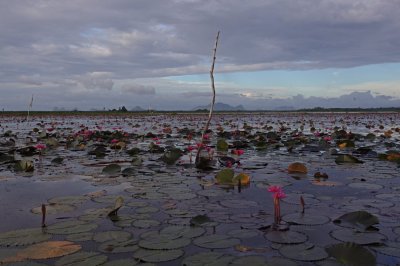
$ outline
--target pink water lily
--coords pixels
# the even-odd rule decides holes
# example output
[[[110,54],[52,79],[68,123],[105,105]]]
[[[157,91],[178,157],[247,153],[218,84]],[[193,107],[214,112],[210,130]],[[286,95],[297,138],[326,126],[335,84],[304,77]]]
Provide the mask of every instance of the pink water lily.
[[[40,144],[38,144],[34,146],[37,150],[41,151],[45,149],[46,149],[46,145],[44,144],[38,143]]]
[[[244,150],[238,149],[234,150],[232,150],[232,154],[236,154],[235,155],[239,156],[243,154],[244,154]]]
[[[280,186],[270,186],[268,189],[269,192],[273,193],[274,211],[274,221],[275,225],[279,225],[279,224],[281,220],[280,203],[280,199],[285,198],[286,196],[286,194],[285,194]]]

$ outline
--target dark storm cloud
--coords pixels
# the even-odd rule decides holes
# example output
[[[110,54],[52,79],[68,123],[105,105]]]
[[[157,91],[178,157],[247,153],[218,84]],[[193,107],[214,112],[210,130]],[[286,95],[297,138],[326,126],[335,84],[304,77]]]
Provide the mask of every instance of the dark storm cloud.
[[[250,1],[230,0],[208,1],[123,0],[109,1],[104,0],[36,1],[0,1],[0,90],[13,83],[17,89],[20,81],[20,86],[45,84],[50,79],[55,87],[49,89],[56,89],[63,93],[75,90],[81,84],[82,88],[91,89],[97,88],[112,89],[115,81],[125,79],[204,73],[208,73],[211,50],[217,30],[222,30],[216,71],[223,72],[249,71],[272,69],[310,69],[335,67],[339,68],[400,61],[398,50],[400,43],[400,2],[396,0],[304,0],[300,1],[284,0],[254,0]],[[109,73],[107,77],[92,73]]]

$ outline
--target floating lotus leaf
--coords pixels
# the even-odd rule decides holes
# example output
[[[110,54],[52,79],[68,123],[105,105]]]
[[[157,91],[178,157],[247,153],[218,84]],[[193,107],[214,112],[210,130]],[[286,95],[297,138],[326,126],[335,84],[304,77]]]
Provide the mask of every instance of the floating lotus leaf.
[[[94,266],[101,265],[107,261],[107,256],[101,254],[96,252],[90,252],[82,251],[64,257],[56,261],[55,266],[68,266],[72,265],[77,266]]]
[[[341,265],[358,266],[376,266],[376,259],[373,253],[372,253],[367,249],[362,246],[358,245],[354,243],[341,243],[337,244],[331,245],[325,248],[329,255],[337,260]]]
[[[220,202],[223,206],[236,209],[242,209],[254,208],[258,206],[257,202],[253,201],[245,200],[233,199],[231,200],[225,200]]]
[[[377,217],[365,211],[357,211],[353,212],[347,213],[332,221],[336,224],[344,227],[348,227],[358,229],[363,231],[379,223],[379,221]]]
[[[99,242],[104,242],[113,240],[122,242],[130,239],[131,237],[131,233],[124,231],[104,231],[102,232],[98,232],[94,234],[93,239],[94,241]]]
[[[293,245],[288,245],[282,246],[279,250],[280,253],[285,257],[291,259],[302,261],[317,261],[322,260],[328,257],[329,256],[328,254],[323,248],[312,245],[313,244],[303,243],[305,244]]]
[[[156,220],[146,219],[139,219],[141,220],[137,220],[133,221],[132,225],[138,228],[147,228],[154,227],[160,225],[160,222]]]
[[[159,209],[155,207],[151,206],[147,206],[147,207],[138,208],[134,211],[137,211],[135,212],[140,214],[149,213],[155,213],[159,211]]]
[[[72,221],[65,221],[53,224],[48,226],[47,228],[47,232],[53,234],[74,234],[86,232],[96,229],[98,225],[93,223],[88,223],[84,221],[74,220],[70,220]]]
[[[351,155],[347,154],[341,154],[340,156],[339,154],[335,160],[336,163],[338,164],[355,163],[364,163],[364,162]]]
[[[201,252],[187,257],[183,259],[182,264],[182,265],[191,266],[205,266],[203,265],[212,266],[219,266],[228,265],[235,257],[232,256],[232,255],[215,252]]]
[[[172,235],[176,237],[191,238],[192,238],[198,237],[202,235],[206,232],[206,230],[200,227],[194,227],[174,226],[169,226],[164,228],[160,231],[161,236],[162,235]]]
[[[62,164],[64,160],[65,159],[61,157],[57,157],[51,160],[52,165],[53,164],[57,164],[56,165],[58,164]]]
[[[59,257],[74,253],[81,249],[81,246],[72,242],[66,241],[47,241],[49,242],[44,242],[33,245],[19,251],[17,253],[14,257],[7,258],[0,262],[0,264],[3,263],[16,262],[25,260],[30,259],[46,259]]]
[[[84,214],[78,217],[79,220],[86,221],[92,221],[97,219],[101,219],[107,217],[107,215],[110,211],[110,208],[101,208],[99,209],[87,209]]]
[[[234,229],[236,230],[229,231],[227,234],[230,236],[239,238],[243,239],[244,238],[251,238],[255,237],[259,235],[259,232],[255,230],[243,229]]]
[[[122,196],[118,196],[115,200],[114,207],[108,214],[108,216],[113,216],[117,215],[118,210],[123,206],[124,202],[124,198]]]
[[[88,200],[88,197],[86,196],[65,196],[61,197],[56,197],[48,200],[49,203],[65,204],[76,205],[81,204]]]
[[[291,231],[280,231],[272,230],[265,234],[265,238],[272,242],[276,243],[285,244],[298,244],[306,242],[308,238],[305,234],[299,232]]]
[[[395,257],[400,258],[400,243],[398,242],[386,242],[384,246],[381,246],[373,247],[374,250],[385,255]]]
[[[54,203],[49,203],[51,204],[45,204],[46,208],[46,214],[52,214],[70,212],[77,208],[71,205]],[[31,210],[32,213],[37,214],[42,214],[42,206],[39,206],[32,209]]]
[[[219,223],[214,222],[211,218],[206,215],[198,215],[190,219],[190,225],[193,226],[214,226],[218,224]]]
[[[116,175],[120,173],[121,171],[121,166],[117,164],[110,164],[106,166],[102,169],[102,173],[104,174],[111,175]]]
[[[291,163],[288,167],[288,172],[291,173],[296,173],[307,174],[308,171],[306,166],[303,163],[297,162],[293,163]]]
[[[229,168],[227,168],[220,171],[216,174],[215,179],[216,179],[218,184],[231,184],[233,183],[234,173],[233,169]]]
[[[29,160],[19,160],[18,162],[17,160],[14,166],[14,170],[17,172],[33,172],[34,170],[34,165],[33,161]]]
[[[167,250],[176,249],[184,247],[190,244],[191,242],[189,238],[178,237],[170,235],[157,235],[149,238],[143,239],[139,241],[138,245],[143,248],[148,249]]]
[[[111,220],[115,226],[121,227],[123,228],[127,227],[131,227],[132,226],[132,222],[136,219],[138,218],[131,215],[116,215],[118,216],[109,217],[112,218]]]
[[[336,143],[340,149],[349,148],[354,148],[355,146],[355,145],[354,141],[350,140],[340,140]]]
[[[386,200],[374,199],[358,199],[350,201],[352,204],[361,205],[367,208],[379,208],[377,209],[384,208],[393,207],[395,204],[392,202]]]
[[[310,214],[306,212],[307,213],[296,213],[288,214],[283,216],[282,219],[290,224],[303,225],[320,225],[328,223],[330,220],[327,216],[321,215]]]
[[[212,249],[225,248],[231,247],[240,244],[240,240],[236,238],[233,238],[227,235],[226,235],[212,234],[214,235],[209,235],[203,236],[196,238],[193,242],[195,245],[200,247]]]
[[[89,241],[93,239],[93,235],[95,235],[91,232],[87,232],[83,233],[71,234],[66,237],[66,240],[74,242],[85,241]]]
[[[250,175],[243,173],[241,173],[237,175],[233,178],[233,181],[232,179],[233,184],[238,184],[239,180],[240,180],[241,185],[245,186],[250,184]]]
[[[137,260],[133,259],[115,259],[117,260],[112,260],[107,262],[104,264],[101,265],[104,266],[132,266],[136,265],[143,266],[155,266],[155,264],[149,263],[141,263]]]
[[[137,240],[130,239],[130,240],[123,241],[115,240],[104,242],[99,246],[99,250],[102,252],[109,253],[118,253],[133,252],[139,249],[138,245],[137,244]]]
[[[220,197],[225,196],[230,194],[220,189],[205,189],[197,192],[197,194],[206,197]]]
[[[0,246],[21,246],[28,245],[45,241],[50,239],[51,237],[52,236],[44,232],[42,228],[30,228],[28,229],[24,229],[0,233]]]
[[[268,266],[272,265],[268,263],[265,257],[261,256],[252,255],[250,256],[245,256],[237,258],[230,262],[229,265],[238,266],[246,265],[257,266]]]
[[[155,263],[169,261],[174,260],[184,255],[184,251],[182,250],[152,250],[140,249],[134,253],[133,256],[134,258],[139,259],[142,261]]]
[[[291,260],[281,257],[272,257],[267,260],[268,262],[268,266],[298,266],[298,264]]]
[[[218,139],[216,147],[217,149],[217,151],[228,151],[229,146],[225,139]]]
[[[363,245],[376,244],[381,244],[386,240],[385,236],[379,233],[375,232],[359,232],[352,229],[339,229],[331,232],[330,235],[334,238],[341,241],[346,242],[353,242],[357,244]]]
[[[173,149],[166,151],[162,157],[161,158],[162,161],[169,165],[172,165],[182,156],[183,152],[183,151],[177,148],[173,148]]]

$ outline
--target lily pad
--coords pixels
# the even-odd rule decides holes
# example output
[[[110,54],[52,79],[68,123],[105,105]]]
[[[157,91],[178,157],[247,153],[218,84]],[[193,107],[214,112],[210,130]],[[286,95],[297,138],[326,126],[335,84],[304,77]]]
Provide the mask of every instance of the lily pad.
[[[267,266],[272,265],[268,263],[265,257],[261,256],[253,255],[250,256],[245,256],[237,258],[230,262],[229,265],[240,266],[244,265],[259,266]]]
[[[295,260],[304,261],[317,261],[325,259],[329,256],[327,252],[322,248],[308,243],[303,243],[305,244],[293,245],[288,245],[282,246],[279,250],[279,251],[284,257]]]
[[[68,265],[81,266],[95,266],[100,265],[106,262],[107,260],[107,256],[101,254],[96,252],[90,252],[82,251],[77,253],[66,256],[56,261],[55,266],[64,266]]]
[[[225,139],[218,139],[217,144],[216,146],[218,151],[228,151],[229,146]]]
[[[88,197],[84,196],[65,196],[61,197],[56,197],[48,200],[49,203],[63,204],[76,205],[81,204],[88,200]]]
[[[45,204],[46,208],[46,214],[53,214],[69,212],[75,210],[75,207],[71,205],[54,203],[49,203],[51,204]],[[32,209],[31,210],[32,213],[37,214],[42,214],[42,206],[39,206]]]
[[[329,217],[322,215],[311,214],[305,213],[291,213],[293,214],[288,214],[283,216],[282,219],[290,224],[303,225],[320,225],[328,223],[330,221]]]
[[[47,232],[53,234],[74,234],[86,232],[96,229],[98,225],[93,223],[89,223],[82,221],[76,220],[72,220],[70,221],[65,221],[53,224],[48,226],[47,228]]]
[[[330,256],[336,259],[340,263],[345,265],[354,266],[376,266],[376,259],[373,253],[372,254],[369,250],[362,246],[354,243],[339,243],[326,247],[326,250]]]
[[[208,235],[199,237],[194,240],[193,243],[197,246],[205,248],[213,249],[226,248],[234,246],[240,244],[240,240],[236,238],[233,238],[227,235],[223,235],[216,234],[212,235]]]
[[[156,263],[169,261],[177,259],[185,254],[183,250],[152,250],[140,249],[133,254],[133,255],[136,259],[140,259],[142,261]]]
[[[378,244],[382,244],[386,239],[387,238],[383,235],[379,233],[375,232],[361,232],[350,229],[339,229],[331,232],[330,235],[334,238],[341,241],[346,242],[353,242],[360,245]]]
[[[265,234],[265,238],[272,242],[276,243],[285,244],[298,244],[306,242],[308,238],[305,234],[299,232],[291,231],[280,231],[272,230]]]
[[[115,240],[104,242],[99,246],[99,250],[102,252],[109,253],[118,253],[133,252],[139,249],[139,246],[137,245],[138,241],[136,240],[131,239],[125,241]]]
[[[120,173],[121,171],[121,166],[117,164],[110,164],[106,166],[102,169],[102,173],[104,174],[111,175],[116,175]]]
[[[352,164],[356,163],[360,164],[364,163],[364,162],[353,156],[349,154],[341,154],[340,156],[339,154],[335,160],[335,162],[338,164],[348,164],[346,163]]]
[[[149,238],[143,239],[139,241],[138,245],[143,248],[148,249],[155,250],[153,249],[160,250],[168,250],[181,248],[186,246],[190,244],[190,242],[191,242],[189,238],[178,237],[170,235],[160,235],[156,236],[153,236]]]
[[[213,226],[217,224],[211,219],[211,218],[206,215],[198,215],[190,219],[190,225],[193,226]]]
[[[356,211],[354,212],[347,213],[332,221],[336,224],[344,227],[348,227],[357,229],[362,230],[366,230],[379,223],[379,221],[377,217],[365,211]]]
[[[183,259],[182,264],[182,265],[191,266],[201,266],[205,265],[210,266],[217,266],[228,265],[235,257],[232,256],[228,254],[226,254],[215,252],[201,252],[187,257]]]
[[[15,246],[21,246],[33,244],[45,241],[50,239],[52,235],[45,233],[42,228],[30,228],[28,229],[24,229],[0,233],[0,246],[8,246],[6,247]]]
[[[229,168],[227,168],[218,172],[216,176],[215,177],[218,183],[219,184],[223,185],[224,184],[231,184],[233,183],[232,180],[234,177],[234,173],[233,169]]]
[[[306,166],[302,163],[298,162],[297,162],[290,164],[288,167],[288,172],[291,173],[296,173],[307,174],[308,170]]]
[[[34,165],[33,161],[29,160],[20,160],[16,162],[14,166],[14,170],[17,172],[33,172],[34,170]]]
[[[99,242],[104,242],[113,240],[121,242],[129,240],[131,237],[131,233],[124,231],[104,231],[102,232],[98,232],[94,234],[93,239],[94,241]]]
[[[48,241],[46,242],[38,243],[21,250],[13,257],[10,257],[3,260],[2,263],[16,262],[25,260],[30,259],[46,259],[59,257],[74,253],[81,249],[81,246],[68,241]]]
[[[170,226],[163,228],[160,232],[160,234],[165,235],[172,235],[176,237],[191,238],[199,237],[199,236],[203,235],[206,231],[206,230],[200,227],[193,227],[175,226]]]

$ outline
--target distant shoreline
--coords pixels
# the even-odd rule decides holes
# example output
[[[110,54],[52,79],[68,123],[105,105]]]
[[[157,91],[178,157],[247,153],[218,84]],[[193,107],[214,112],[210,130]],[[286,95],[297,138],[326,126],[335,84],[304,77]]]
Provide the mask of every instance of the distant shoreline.
[[[296,113],[400,113],[400,107],[384,108],[319,108],[302,109],[296,110],[254,110],[232,111],[222,111],[214,110],[214,114],[252,114],[259,113],[257,114],[270,113],[289,113],[287,114]],[[121,116],[128,115],[145,115],[167,114],[171,115],[176,114],[200,114],[198,115],[208,114],[209,110],[182,111],[184,110],[174,111],[165,111],[161,110],[147,111],[128,111],[124,112],[118,111],[80,111],[74,110],[72,111],[31,111],[29,116],[52,115],[90,115],[94,116],[115,115]],[[0,116],[11,116],[9,115],[18,116],[26,116],[28,111],[0,111]]]

